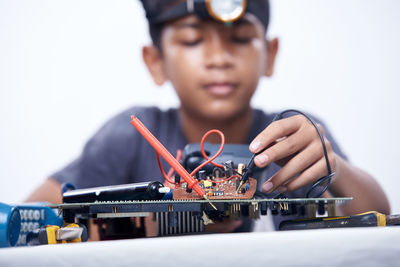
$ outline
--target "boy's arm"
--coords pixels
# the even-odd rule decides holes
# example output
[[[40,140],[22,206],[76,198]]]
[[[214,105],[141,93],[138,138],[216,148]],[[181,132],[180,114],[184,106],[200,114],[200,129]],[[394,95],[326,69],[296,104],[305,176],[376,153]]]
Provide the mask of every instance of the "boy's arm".
[[[50,178],[49,178],[43,182],[39,187],[34,190],[31,194],[25,201],[26,202],[34,202],[45,201],[51,203],[57,204],[62,203],[62,199],[61,186],[59,182],[54,179]]]
[[[387,197],[382,189],[372,176],[341,158],[340,156],[336,155],[336,174],[329,188],[329,192],[334,196],[352,196],[353,200],[350,205],[341,206],[340,211],[345,215],[349,215],[369,211],[377,211],[386,214],[390,214],[390,206]]]
[[[56,179],[48,178],[37,188],[31,194],[24,202],[40,202],[44,201],[55,204],[63,203],[62,198],[61,185]],[[96,241],[101,240],[98,231],[98,225],[94,224],[92,220],[90,220],[90,224],[89,229],[90,232],[89,237],[90,235],[89,241]]]
[[[250,146],[251,153],[261,153],[255,157],[255,165],[261,168],[266,166],[273,162],[277,163],[283,167],[262,186],[263,192],[270,193],[275,190],[282,193],[288,191],[294,191],[304,186],[312,184],[322,177],[327,176],[327,168],[324,155],[321,148],[321,141],[313,125],[303,116],[298,115],[276,121],[272,123],[253,140]],[[383,191],[374,179],[369,175],[349,163],[333,151],[331,144],[325,136],[324,130],[322,126],[318,124],[319,129],[324,137],[328,158],[332,169],[336,174],[332,179],[332,183],[329,189],[333,195],[339,197],[352,196],[354,200],[340,211],[347,215],[373,210],[386,214],[390,214],[390,207],[387,199]]]

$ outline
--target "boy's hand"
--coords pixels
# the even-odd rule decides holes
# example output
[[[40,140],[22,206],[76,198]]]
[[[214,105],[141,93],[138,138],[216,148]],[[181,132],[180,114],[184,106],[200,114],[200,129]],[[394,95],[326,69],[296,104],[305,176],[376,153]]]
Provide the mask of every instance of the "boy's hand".
[[[250,151],[253,153],[263,152],[255,157],[255,164],[259,167],[264,167],[273,162],[275,162],[283,167],[266,182],[262,185],[262,190],[267,193],[271,193],[275,189],[281,193],[288,191],[294,191],[308,184],[310,184],[327,175],[327,168],[322,146],[321,140],[314,126],[303,115],[298,115],[279,120],[272,123],[255,138],[250,145]],[[319,129],[324,138],[330,164],[333,172],[336,168],[336,155],[333,151],[329,142],[325,137],[323,128],[318,124]]]

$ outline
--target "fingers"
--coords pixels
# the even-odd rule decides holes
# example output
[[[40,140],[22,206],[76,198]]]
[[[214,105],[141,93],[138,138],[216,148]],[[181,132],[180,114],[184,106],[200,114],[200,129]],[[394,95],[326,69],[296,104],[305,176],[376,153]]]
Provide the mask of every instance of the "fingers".
[[[293,191],[298,189],[306,185],[313,183],[321,178],[326,176],[328,175],[326,163],[325,158],[321,158],[319,161],[310,168],[305,171],[298,176],[297,179],[294,179],[284,185],[286,190],[289,191]],[[334,160],[330,160],[331,163]]]
[[[265,191],[271,192],[281,185],[285,183],[290,179],[316,162],[323,156],[323,152],[321,150],[321,144],[315,141],[312,144],[290,160],[273,176],[267,181],[273,185],[264,185],[263,189],[268,189]]]
[[[298,116],[294,116],[277,121],[273,122],[254,139],[250,145],[250,151],[253,153],[257,153],[261,151],[267,147],[278,139],[289,135],[295,132],[301,127],[302,121]]]
[[[299,127],[301,128],[297,128],[297,131],[288,136],[280,136],[274,139],[275,143],[271,145],[266,149],[261,153],[255,157],[255,162],[256,166],[262,168],[273,162],[275,162],[281,159],[286,158],[300,151],[311,144],[310,143],[318,137],[314,127],[311,124],[311,127],[308,123],[305,125]]]
[[[332,150],[329,141],[326,140],[324,130],[322,126],[317,124],[318,131],[315,127],[305,116],[298,115],[276,121],[272,123],[254,139],[250,146],[250,151],[258,155],[253,159],[256,166],[262,168],[274,162],[277,163],[281,162],[285,165],[273,177],[262,186],[263,191],[269,193],[275,190],[279,192],[292,191],[311,183],[327,175],[327,168],[320,137],[317,132],[319,131],[325,143],[331,165],[334,170],[335,156]]]
[[[264,192],[269,193],[276,189],[278,192],[282,193],[288,191],[294,191],[302,187],[313,183],[323,177],[329,174],[328,173],[325,157],[323,155],[322,150],[317,161],[294,178],[293,177],[303,169],[300,169],[301,164],[296,166],[300,168],[295,171],[296,165],[297,157],[294,158],[269,180],[264,184],[262,188]],[[336,161],[335,155],[332,151],[329,145],[329,149],[328,158],[332,169],[335,169]],[[304,155],[301,152],[298,156],[307,156],[305,152]],[[290,170],[285,169],[287,167],[294,167]],[[291,166],[287,165],[291,162]],[[303,166],[307,164],[305,162]]]

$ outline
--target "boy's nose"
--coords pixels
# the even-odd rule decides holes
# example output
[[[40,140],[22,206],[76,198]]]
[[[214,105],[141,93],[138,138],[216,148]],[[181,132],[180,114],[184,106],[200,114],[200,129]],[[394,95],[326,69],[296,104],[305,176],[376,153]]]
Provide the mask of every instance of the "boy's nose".
[[[233,56],[229,48],[229,44],[225,41],[221,35],[217,33],[209,35],[206,41],[204,55],[205,64],[206,68],[219,68],[223,69],[233,67]]]

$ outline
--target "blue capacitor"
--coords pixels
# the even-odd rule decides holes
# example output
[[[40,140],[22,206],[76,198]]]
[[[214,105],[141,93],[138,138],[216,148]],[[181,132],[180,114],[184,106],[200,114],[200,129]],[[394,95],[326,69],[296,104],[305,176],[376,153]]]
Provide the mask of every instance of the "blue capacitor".
[[[35,203],[24,203],[16,205],[8,205],[0,202],[0,247],[21,246],[27,246],[26,237],[28,233],[45,225],[54,225],[63,226],[63,218],[57,214],[57,210],[53,210],[45,205],[49,204],[45,202],[39,202]]]
[[[0,247],[6,247],[15,246],[18,240],[21,228],[21,220],[20,213],[18,208],[7,205],[3,203],[0,203]]]

